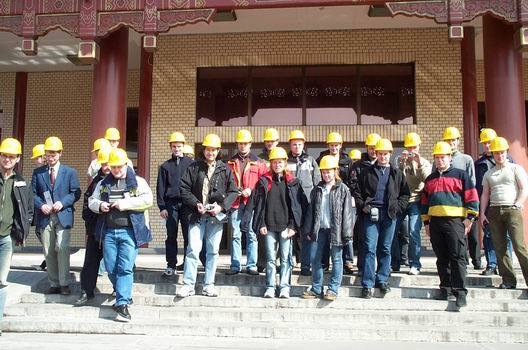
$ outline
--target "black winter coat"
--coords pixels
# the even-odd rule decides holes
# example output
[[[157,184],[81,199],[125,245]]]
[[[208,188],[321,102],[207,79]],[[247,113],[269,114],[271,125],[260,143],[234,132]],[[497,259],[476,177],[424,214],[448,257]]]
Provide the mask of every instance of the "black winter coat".
[[[14,173],[13,192],[14,221],[12,227],[11,236],[14,241],[18,243],[23,244],[29,233],[30,227],[33,220],[34,210],[34,195],[31,184],[24,179],[21,175]],[[4,182],[1,176],[0,178],[0,196],[2,195],[4,188]]]
[[[94,213],[88,206],[88,200],[92,195],[94,191],[97,184],[107,176],[99,169],[98,173],[92,180],[84,194],[83,198],[83,202],[82,217],[85,222],[86,235],[94,235],[97,221],[99,214]]]
[[[202,192],[204,179],[207,175],[208,166],[206,161],[200,160],[191,164],[187,169],[181,181],[181,189],[180,189],[182,201],[185,206],[184,214],[188,217],[190,223],[196,223],[200,221],[201,216],[196,207],[198,203],[203,203]],[[233,175],[230,169],[224,162],[217,160],[214,172],[210,180],[208,198],[208,204],[216,203],[221,206],[224,213],[228,214],[231,207],[238,195],[238,189],[235,183]],[[227,222],[227,216],[226,218],[220,222]]]
[[[389,179],[387,185],[388,216],[392,219],[396,219],[398,215],[402,213],[406,208],[409,200],[410,192],[403,172],[391,165],[390,166],[390,170]],[[358,211],[370,205],[375,196],[379,179],[375,169],[377,162],[373,166],[367,167],[362,171],[358,178],[358,185],[354,191],[354,197],[356,202],[356,206]]]
[[[272,177],[272,173],[267,173],[261,177],[250,197],[248,204],[246,206],[240,226],[242,232],[247,233],[249,230],[249,225],[252,219],[252,227],[254,232],[259,233],[261,227],[266,227],[265,219],[266,215],[266,205],[267,195],[271,187]],[[291,205],[291,210],[296,232],[299,232],[302,227],[305,212],[308,207],[308,200],[301,185],[300,181],[296,178],[288,174],[285,178],[287,186],[287,192]]]
[[[348,187],[342,181],[338,181],[331,189],[329,196],[331,219],[331,225],[330,229],[331,237],[330,241],[331,245],[341,246],[352,239],[355,216],[355,211],[353,205],[352,196]],[[305,218],[303,226],[302,233],[305,237],[312,236],[317,240],[320,227],[320,223],[322,214],[322,208],[321,206],[323,189],[326,185],[322,180],[312,191],[310,205]]]

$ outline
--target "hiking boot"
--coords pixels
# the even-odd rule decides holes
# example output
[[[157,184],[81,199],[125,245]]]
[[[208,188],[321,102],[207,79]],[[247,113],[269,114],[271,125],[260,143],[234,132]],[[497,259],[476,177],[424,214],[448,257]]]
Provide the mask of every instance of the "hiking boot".
[[[373,292],[372,288],[368,288],[364,287],[362,290],[361,295],[361,297],[367,299],[371,299],[373,296]]]

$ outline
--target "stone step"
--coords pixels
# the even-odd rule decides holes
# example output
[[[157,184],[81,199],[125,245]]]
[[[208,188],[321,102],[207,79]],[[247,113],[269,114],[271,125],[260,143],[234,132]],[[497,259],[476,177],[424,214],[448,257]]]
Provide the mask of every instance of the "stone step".
[[[481,299],[528,299],[528,290],[519,289],[511,290],[501,290],[496,288],[484,287],[476,287],[474,288],[468,288],[468,298]],[[385,298],[408,298],[429,299],[434,298],[438,295],[439,291],[438,287],[402,287],[400,288],[392,288],[391,293],[387,294]],[[135,283],[133,289],[133,295],[155,294],[160,295],[170,295],[174,296],[182,285],[174,283],[159,283],[153,284]],[[220,295],[229,296],[263,296],[265,289],[265,285],[217,285],[216,287]],[[339,289],[339,296],[350,297],[360,297],[362,288],[358,286],[344,286]],[[113,290],[113,286],[107,278],[101,278],[98,282],[97,289],[102,293],[110,294]],[[291,296],[300,296],[309,286],[303,286],[295,285],[291,287]],[[79,283],[70,284],[73,293],[80,294],[81,288]],[[197,285],[197,293],[201,293],[202,285]],[[45,287],[39,290],[44,291]]]
[[[200,321],[205,322],[289,322],[300,327],[305,324],[321,323],[326,324],[353,324],[354,326],[374,324],[379,325],[407,326],[420,327],[425,325],[429,327],[462,326],[501,327],[528,327],[528,314],[520,313],[490,312],[479,312],[409,311],[404,313],[399,310],[339,310],[322,308],[298,309],[272,309],[236,308],[229,309],[210,307],[156,307],[136,305],[131,305],[130,311],[135,322],[181,321],[186,322]],[[92,306],[74,307],[70,305],[50,304],[19,304],[10,306],[5,310],[5,315],[14,317],[25,316],[29,318],[38,317],[45,317],[51,314],[58,314],[62,317],[71,317],[81,322],[99,318],[114,319],[115,313],[107,302],[99,307]]]
[[[235,308],[287,308],[292,309],[319,308],[365,310],[446,311],[454,310],[454,302],[432,300],[390,297],[380,298],[377,291],[373,299],[368,300],[360,298],[339,297],[336,301],[330,302],[323,300],[306,300],[295,297],[288,299],[269,299],[253,296],[222,296],[214,298],[198,295],[182,299],[169,295],[134,295],[134,305],[161,306],[202,307]],[[512,300],[496,299],[492,300],[468,299],[468,306],[463,310],[472,311],[495,312],[528,312],[528,302],[524,300]],[[75,295],[66,296],[60,295],[46,295],[39,293],[28,293],[21,296],[21,303],[44,303],[73,304],[78,296]],[[96,296],[94,301],[95,305],[100,305],[110,300],[108,295],[101,294]]]
[[[253,338],[335,340],[365,340],[442,342],[498,342],[519,343],[528,342],[528,332],[526,327],[494,327],[484,328],[477,326],[415,327],[369,324],[364,325],[346,324],[326,324],[319,322],[312,324],[304,324],[300,327],[294,327],[290,324],[279,321],[273,322],[226,321],[214,322],[193,321],[159,322],[149,322],[133,321],[129,323],[120,323],[106,319],[93,319],[80,321],[76,318],[60,317],[6,317],[2,325],[3,331],[18,332],[75,333],[88,334],[135,334],[187,336]]]
[[[389,280],[390,285],[395,287],[412,286],[438,286],[440,281],[435,271],[428,270],[417,276],[410,276],[403,272],[397,273],[392,273]],[[265,276],[262,272],[258,277],[244,273],[229,276],[225,274],[226,270],[221,270],[217,272],[215,279],[215,284],[220,285],[265,285]],[[146,270],[140,269],[135,272],[133,280],[137,283],[183,283],[183,275],[180,273],[168,278],[162,276],[162,271],[158,270]],[[500,276],[483,276],[477,273],[468,274],[466,283],[468,287],[477,287],[498,286],[501,282]],[[291,285],[311,285],[311,276],[301,276],[297,273],[293,273],[291,280]],[[361,277],[356,275],[343,275],[342,286],[361,285]],[[522,288],[526,286],[522,275],[518,274],[518,287]],[[203,283],[204,273],[199,271],[197,279],[197,283]],[[72,279],[75,281],[80,281],[79,272],[72,272]],[[324,283],[328,284],[329,273],[325,273],[324,278]]]

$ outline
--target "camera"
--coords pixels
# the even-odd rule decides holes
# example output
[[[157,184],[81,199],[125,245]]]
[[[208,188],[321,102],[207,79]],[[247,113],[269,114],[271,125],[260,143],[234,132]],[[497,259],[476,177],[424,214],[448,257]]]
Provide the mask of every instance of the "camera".
[[[206,211],[210,211],[214,209],[214,205],[212,204],[208,204],[204,206],[204,207]]]
[[[414,153],[412,152],[408,152],[407,156],[410,158],[413,158],[414,157]]]
[[[379,218],[379,209],[375,207],[372,207],[370,210],[370,220],[373,222],[378,222]]]

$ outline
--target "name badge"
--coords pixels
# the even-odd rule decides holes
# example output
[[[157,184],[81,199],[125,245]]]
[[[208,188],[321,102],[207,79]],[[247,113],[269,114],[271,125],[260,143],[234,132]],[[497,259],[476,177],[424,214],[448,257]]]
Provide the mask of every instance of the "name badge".
[[[14,187],[24,187],[26,186],[26,182],[24,181],[15,181],[14,183]]]

